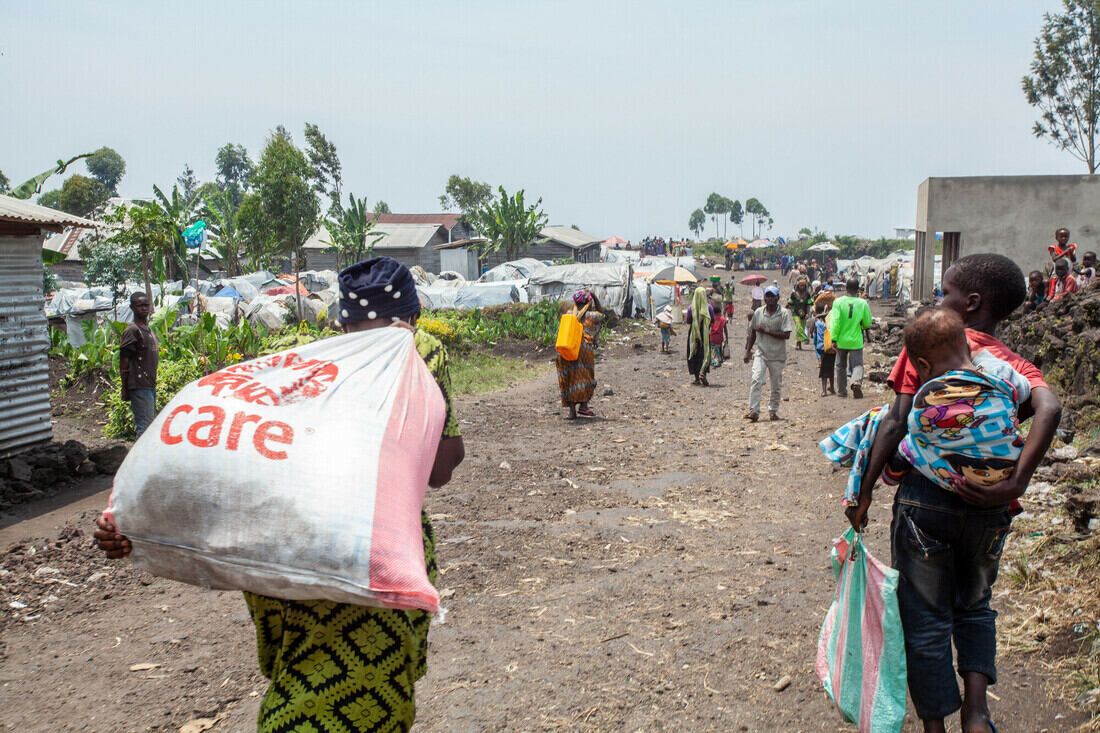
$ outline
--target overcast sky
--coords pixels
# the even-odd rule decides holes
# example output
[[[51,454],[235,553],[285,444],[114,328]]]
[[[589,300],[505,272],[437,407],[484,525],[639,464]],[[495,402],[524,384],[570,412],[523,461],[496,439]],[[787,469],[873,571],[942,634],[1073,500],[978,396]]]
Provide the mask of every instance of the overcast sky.
[[[153,183],[168,187],[188,162],[203,180],[213,179],[216,148],[231,140],[257,156],[269,131],[283,123],[301,143],[304,121],[314,122],[335,143],[344,167],[345,191],[387,202],[395,213],[435,212],[447,177],[454,172],[541,197],[552,224],[574,225],[599,236],[687,235],[688,216],[713,190],[741,201],[757,196],[775,216],[773,234],[790,235],[803,226],[876,238],[914,223],[917,185],[928,176],[1086,173],[1084,164],[1030,134],[1035,115],[1020,91],[1044,12],[1060,8],[1058,0],[1000,0],[993,4],[950,0],[728,0],[712,2],[261,2],[37,2],[5,5],[0,26],[0,169],[16,184],[42,171],[58,158],[109,145],[128,162],[121,194],[148,197]]]

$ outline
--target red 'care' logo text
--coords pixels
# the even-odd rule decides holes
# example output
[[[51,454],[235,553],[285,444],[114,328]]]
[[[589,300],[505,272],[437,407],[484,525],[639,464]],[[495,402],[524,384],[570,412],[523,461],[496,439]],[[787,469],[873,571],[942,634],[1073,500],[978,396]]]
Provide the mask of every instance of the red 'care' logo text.
[[[285,405],[316,397],[327,389],[338,375],[338,368],[332,361],[313,359],[304,360],[292,352],[260,358],[228,367],[200,379],[197,386],[210,387],[214,396],[224,395],[257,405],[272,406]]]
[[[230,417],[222,407],[210,405],[196,407],[188,404],[180,404],[171,411],[162,424],[159,436],[165,445],[176,445],[186,441],[197,448],[211,448],[220,447],[228,451],[237,451],[242,442],[249,443],[260,456],[272,460],[282,460],[288,457],[287,451],[277,449],[278,445],[292,446],[295,437],[293,427],[285,422],[274,420],[264,421],[261,416],[239,411]]]

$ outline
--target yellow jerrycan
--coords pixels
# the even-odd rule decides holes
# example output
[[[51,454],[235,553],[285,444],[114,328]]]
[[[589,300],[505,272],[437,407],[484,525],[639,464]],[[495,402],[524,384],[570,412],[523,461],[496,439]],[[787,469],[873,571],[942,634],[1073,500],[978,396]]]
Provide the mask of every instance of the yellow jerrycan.
[[[556,344],[556,352],[567,361],[574,361],[578,358],[583,336],[583,327],[579,318],[570,313],[562,314],[559,326]],[[587,303],[579,314],[582,318],[588,307]]]

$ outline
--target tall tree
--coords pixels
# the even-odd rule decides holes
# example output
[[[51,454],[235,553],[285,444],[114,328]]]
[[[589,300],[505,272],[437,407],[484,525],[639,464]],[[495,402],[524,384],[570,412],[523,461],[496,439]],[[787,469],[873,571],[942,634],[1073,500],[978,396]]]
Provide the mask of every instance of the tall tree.
[[[342,167],[334,144],[328,140],[315,124],[306,122],[305,127],[306,153],[314,172],[313,178],[315,191],[329,198],[328,214],[334,217],[340,215],[341,208]]]
[[[59,209],[81,217],[89,217],[100,207],[106,203],[110,195],[110,191],[103,183],[98,180],[77,174],[75,174],[64,181],[58,197],[57,204]]]
[[[235,209],[240,206],[241,200],[246,192],[250,189],[250,182],[253,172],[253,164],[248,156],[247,151],[243,146],[227,143],[218,150],[215,157],[215,162],[217,170],[216,183],[224,191],[229,192]]]
[[[716,212],[723,223],[722,234],[723,240],[726,236],[726,220],[733,202],[726,197],[722,196],[720,199]]]
[[[743,239],[743,229],[742,224],[744,216],[744,210],[740,201],[735,199],[730,205],[729,218],[731,222],[739,226],[739,232]]]
[[[445,188],[445,193],[438,198],[442,209],[450,211],[457,209],[462,215],[464,221],[470,222],[478,217],[473,216],[475,212],[486,207],[491,203],[493,196],[491,187],[488,183],[476,181],[468,177],[462,177],[453,173],[449,178]]]
[[[146,294],[152,302],[151,279],[151,263],[156,256],[171,257],[175,236],[175,232],[164,218],[159,207],[154,204],[141,204],[133,206],[120,206],[104,218],[109,222],[120,225],[102,246],[114,246],[121,252],[136,250],[139,254],[140,263]]]
[[[482,254],[487,255],[503,250],[508,260],[513,260],[530,246],[536,239],[548,220],[547,216],[541,209],[542,197],[529,207],[525,202],[525,192],[522,188],[511,197],[502,186],[498,188],[499,198],[495,200],[490,200],[472,214],[473,222],[482,236],[488,240],[481,248]]]
[[[373,209],[373,214],[390,214],[391,212],[389,205],[383,200],[378,200]]]
[[[1030,66],[1031,74],[1023,76],[1022,85],[1027,101],[1041,112],[1040,119],[1034,123],[1033,134],[1038,138],[1048,138],[1051,143],[1085,163],[1090,174],[1095,174],[1098,165],[1096,144],[1098,120],[1100,116],[1100,0],[1063,0],[1063,14],[1046,13],[1040,34],[1035,40],[1034,58]]]
[[[91,175],[108,189],[112,195],[117,195],[117,186],[125,174],[126,166],[125,161],[119,153],[111,148],[103,146],[86,159],[86,166]]]
[[[193,170],[189,164],[185,164],[184,170],[177,178],[177,183],[185,199],[194,199],[199,187],[199,182]]]
[[[10,189],[10,182],[6,175],[0,170],[0,194],[6,194]]]
[[[61,193],[60,189],[53,189],[43,193],[37,198],[36,203],[40,205],[45,206],[59,210],[61,210],[60,197]]]
[[[715,192],[712,192],[708,197],[704,207],[704,212],[713,218],[716,228],[716,238],[718,238],[718,214],[722,204],[723,197]]]
[[[706,224],[706,215],[702,209],[696,208],[689,217],[689,229],[695,234],[696,238],[700,237]]]
[[[745,212],[752,216],[752,229],[754,238],[763,233],[763,225],[767,224],[769,228],[773,222],[770,213],[764,205],[756,198],[751,198],[746,201],[745,208]],[[759,223],[760,231],[756,231]]]
[[[293,258],[296,277],[300,273],[304,255],[304,245],[318,224],[320,207],[311,184],[312,168],[305,154],[294,145],[288,135],[278,129],[269,137],[259,161],[253,179],[254,192],[244,198],[239,216],[242,233],[253,252],[259,253],[264,260],[272,256],[289,256]],[[297,300],[299,320],[302,316],[300,294]]]

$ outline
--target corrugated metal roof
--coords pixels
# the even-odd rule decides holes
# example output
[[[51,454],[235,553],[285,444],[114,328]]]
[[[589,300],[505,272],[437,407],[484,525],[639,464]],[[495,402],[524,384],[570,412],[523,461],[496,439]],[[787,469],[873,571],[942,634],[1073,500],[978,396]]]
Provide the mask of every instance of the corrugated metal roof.
[[[375,215],[371,214],[369,219],[377,218],[377,224],[435,224],[448,230],[452,230],[462,216],[458,214],[385,214]]]
[[[421,248],[427,245],[443,226],[436,224],[379,224],[371,229],[368,238],[372,235],[381,234],[385,235],[376,241],[374,245],[375,251],[402,248]]]
[[[15,221],[43,225],[47,227],[58,229],[69,226],[95,228],[103,225],[92,221],[50,208],[0,194],[0,220]]]
[[[66,261],[75,262],[80,262],[79,248],[80,242],[86,238],[95,236],[93,232],[85,228],[72,227],[47,237],[43,243],[43,248],[64,253],[66,254]]]
[[[580,249],[595,244],[601,243],[603,239],[566,226],[546,226],[539,232],[542,237],[547,238],[575,249]]]
[[[474,238],[462,239],[447,243],[437,245],[432,249],[441,250],[468,247],[489,241],[488,239],[483,237],[476,237]]]
[[[0,321],[0,457],[14,453],[30,445],[51,439],[48,363],[49,339],[43,307],[41,241],[38,236],[0,236],[0,311],[4,316]]]
[[[378,234],[385,234],[374,243],[374,249],[415,248],[421,248],[428,244],[431,240],[444,225],[433,223],[431,224],[378,224],[370,229],[367,236],[368,242],[373,241]],[[328,249],[331,236],[325,225],[321,223],[304,245],[304,249],[323,250]]]

